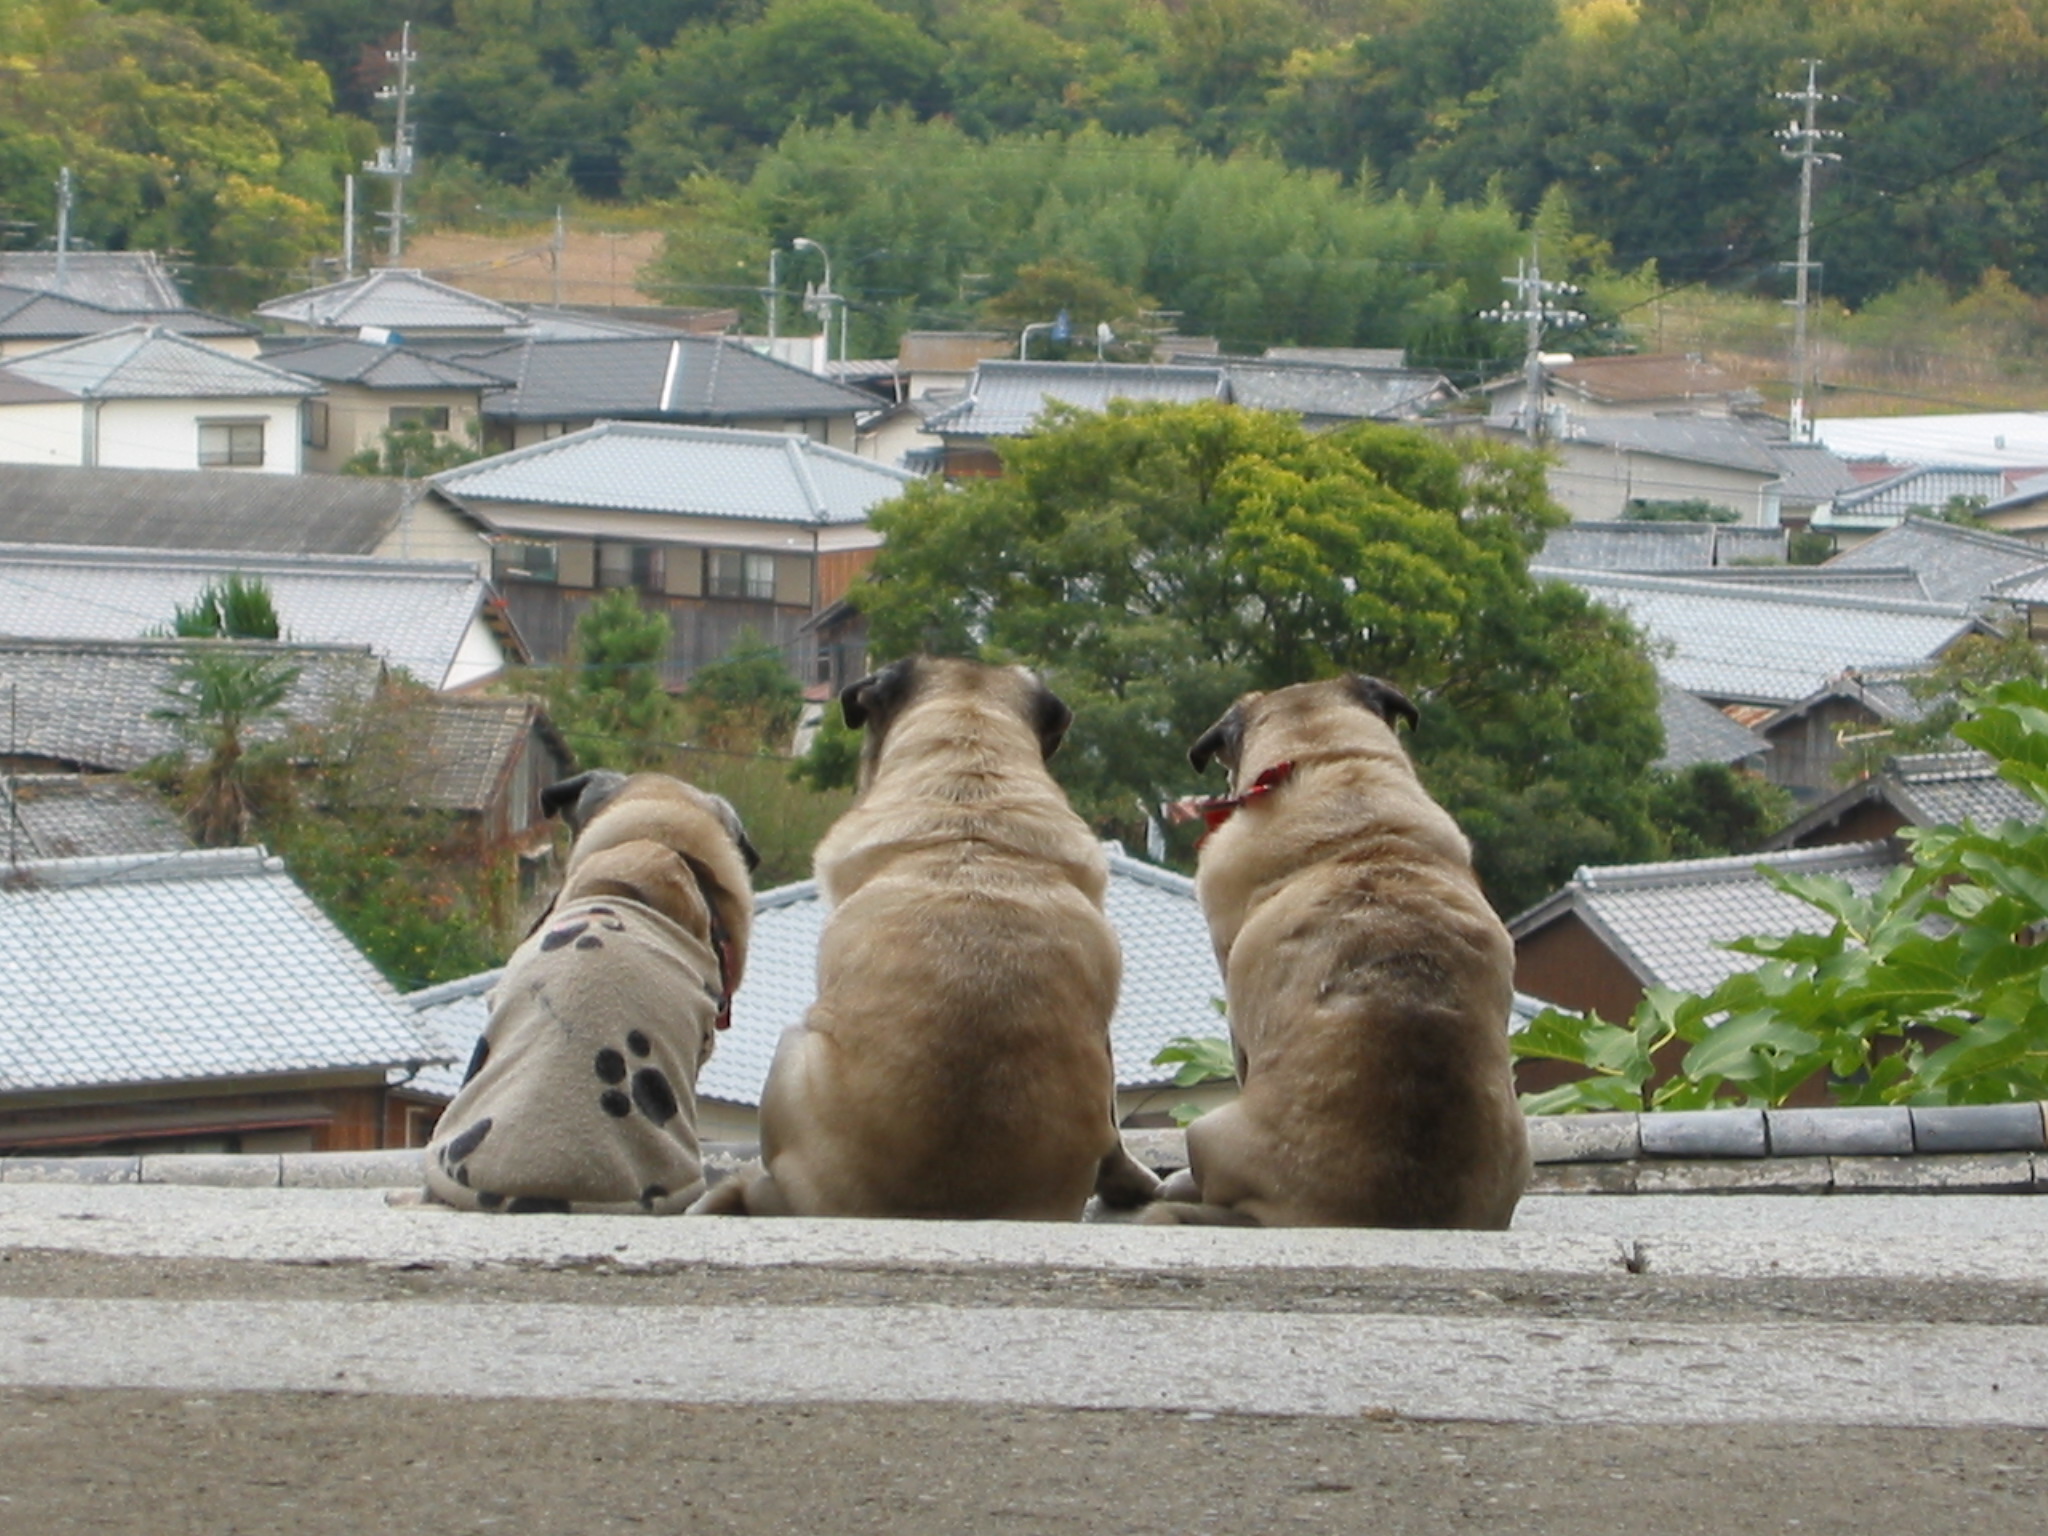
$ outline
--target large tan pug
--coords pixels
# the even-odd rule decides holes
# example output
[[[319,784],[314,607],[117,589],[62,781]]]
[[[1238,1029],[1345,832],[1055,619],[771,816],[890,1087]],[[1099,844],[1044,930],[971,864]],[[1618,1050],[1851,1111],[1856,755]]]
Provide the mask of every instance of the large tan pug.
[[[1418,712],[1396,688],[1356,676],[1243,696],[1189,751],[1198,771],[1218,757],[1231,772],[1235,812],[1209,835],[1199,854],[1196,888],[1222,969],[1241,1094],[1188,1128],[1189,1170],[1173,1178],[1146,1221],[1505,1229],[1530,1174],[1526,1130],[1513,1088],[1506,1028],[1512,989],[1512,943],[1480,891],[1464,835],[1419,785],[1393,724]]]
[[[1114,1077],[1108,1032],[1122,969],[1117,940],[1101,909],[1108,874],[1104,854],[1044,766],[1070,724],[1070,710],[1031,672],[966,662],[914,657],[850,685],[840,698],[848,724],[865,730],[856,804],[831,828],[815,854],[816,875],[831,911],[820,941],[817,1001],[779,1043],[761,1102],[762,1163],[715,1187],[697,1209],[717,1213],[1078,1220],[1092,1191],[1121,1206],[1149,1200],[1158,1182],[1124,1152],[1113,1118]]]
[[[541,802],[550,813],[565,811],[577,833],[554,905],[508,962],[463,1086],[442,1117],[426,1156],[429,1195],[462,1208],[514,1212],[681,1212],[703,1192],[694,1087],[743,973],[752,912],[749,872],[757,860],[734,811],[724,800],[665,775],[595,771],[547,788]]]

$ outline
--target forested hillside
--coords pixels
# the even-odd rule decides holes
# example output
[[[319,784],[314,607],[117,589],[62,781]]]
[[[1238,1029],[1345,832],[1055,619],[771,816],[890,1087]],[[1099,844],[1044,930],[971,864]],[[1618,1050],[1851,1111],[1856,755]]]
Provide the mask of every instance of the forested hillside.
[[[1826,295],[1856,308],[1923,275],[1960,296],[2000,272],[2025,295],[2048,294],[2048,0],[416,0],[174,0],[0,0],[0,187],[6,215],[46,239],[56,165],[73,163],[82,184],[77,228],[90,239],[185,249],[210,295],[272,286],[335,240],[340,178],[390,120],[374,98],[400,21],[414,21],[422,209],[492,207],[512,194],[660,206],[677,236],[666,268],[674,296],[732,303],[761,282],[766,247],[806,233],[835,252],[837,285],[854,299],[856,351],[883,346],[901,326],[968,323],[1004,293],[1092,292],[1097,306],[1180,310],[1182,327],[1243,346],[1280,341],[1404,345],[1449,367],[1506,346],[1471,315],[1492,303],[1546,196],[1552,265],[1567,256],[1609,316],[1661,285],[1699,281],[1771,297],[1788,290],[1797,176],[1777,144],[1807,57],[1821,59],[1822,125],[1843,134],[1821,179],[1816,247]]]

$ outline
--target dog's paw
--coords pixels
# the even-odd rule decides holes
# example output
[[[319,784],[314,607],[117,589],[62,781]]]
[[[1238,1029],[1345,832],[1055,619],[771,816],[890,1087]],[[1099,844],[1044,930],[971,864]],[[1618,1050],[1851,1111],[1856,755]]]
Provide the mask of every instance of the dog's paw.
[[[596,1051],[593,1062],[594,1076],[601,1086],[597,1096],[598,1105],[609,1118],[626,1119],[637,1110],[656,1125],[665,1125],[680,1112],[680,1103],[673,1084],[659,1067],[646,1063],[652,1054],[652,1043],[645,1033],[637,1029],[627,1031],[623,1051],[609,1045]]]

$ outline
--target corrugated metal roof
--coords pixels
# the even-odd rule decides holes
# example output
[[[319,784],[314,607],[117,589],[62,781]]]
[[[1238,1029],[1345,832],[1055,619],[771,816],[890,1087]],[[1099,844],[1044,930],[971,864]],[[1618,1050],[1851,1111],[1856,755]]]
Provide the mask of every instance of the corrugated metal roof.
[[[518,503],[786,522],[808,526],[861,524],[875,505],[901,494],[918,476],[788,434],[646,423],[605,422],[579,432],[446,471],[431,480],[437,491],[460,504]]]
[[[430,687],[446,687],[490,593],[486,583],[470,564],[331,556],[287,556],[96,548],[55,548],[0,544],[0,630],[24,638],[139,638],[169,624],[178,606],[190,604],[209,582],[237,573],[263,581],[270,591],[287,640],[369,646],[393,667],[402,667]]]
[[[2034,411],[1853,418],[1822,417],[1813,423],[1815,438],[1843,459],[1883,461],[1896,464],[1970,466],[2036,469],[2048,468],[2048,417]]]
[[[329,383],[348,383],[371,389],[402,390],[474,390],[502,388],[502,382],[497,377],[454,360],[435,357],[405,346],[341,338],[266,348],[265,362],[298,375]]]
[[[2021,539],[1922,517],[1907,517],[1903,522],[1828,560],[1820,570],[1862,570],[1880,566],[1904,566],[1916,572],[1931,600],[1968,605],[1994,594],[2005,581],[2048,570],[2048,551]]]
[[[0,251],[0,281],[12,286],[58,293],[110,310],[132,313],[185,308],[185,298],[154,252],[113,252],[67,251],[61,260],[56,252]]]
[[[0,889],[0,1062],[0,1092],[205,1081],[294,1072],[389,1069],[437,1054],[414,1027],[411,1016],[366,960],[297,888],[278,861],[248,848],[24,864]]]
[[[875,397],[757,353],[731,338],[670,334],[664,337],[615,337],[563,340],[532,339],[520,344],[512,388],[485,401],[486,415],[519,420],[569,420],[599,417],[629,420],[717,423],[781,416],[793,419],[865,413],[878,407]],[[473,365],[511,371],[514,361],[506,356]]]
[[[424,276],[420,270],[388,268],[374,271],[363,277],[306,290],[258,304],[256,313],[267,318],[331,330],[354,330],[367,326],[401,332],[408,328],[503,331],[522,324],[524,317],[517,310]]]
[[[1057,403],[1096,413],[1105,410],[1112,400],[1188,404],[1228,398],[1228,387],[1222,367],[1045,362],[989,359],[978,364],[965,400],[927,419],[925,430],[942,435],[973,437],[1013,436],[1031,431],[1049,405]]]
[[[1624,611],[1649,634],[1660,679],[1712,701],[1789,705],[1817,691],[1847,668],[1908,666],[1935,657],[1958,638],[1982,626],[1962,607],[1679,579],[1535,567],[1533,574],[1578,585],[1595,599]]]
[[[11,543],[320,555],[371,555],[423,490],[421,483],[381,477],[328,475],[254,475],[224,470],[90,468],[0,463],[0,542]]]
[[[1571,913],[1592,927],[1644,984],[1705,993],[1730,974],[1754,967],[1756,960],[1719,947],[1739,937],[1825,931],[1831,924],[1818,910],[1776,889],[1757,869],[1762,863],[1786,873],[1839,876],[1862,896],[1874,891],[1897,859],[1886,843],[1874,842],[1751,856],[1637,865],[1580,868],[1568,885],[1508,924],[1517,942]]]
[[[324,723],[342,706],[360,704],[373,695],[384,669],[367,647],[280,645],[257,641],[91,640],[24,640],[0,638],[0,750],[108,771],[127,772],[184,745],[168,722],[151,717],[168,703],[164,690],[174,684],[176,667],[199,646],[276,660],[301,669],[278,718],[254,723],[247,734],[251,742],[272,741],[285,733],[292,722]]]
[[[1665,749],[1655,766],[1667,769],[1681,769],[1704,763],[1725,764],[1740,762],[1771,750],[1770,743],[1714,706],[1680,689],[1664,684],[1659,689],[1659,715],[1665,731]]]
[[[192,846],[174,809],[158,791],[125,777],[37,774],[0,778],[0,821],[7,825],[3,840],[11,858],[48,859],[162,853]],[[6,677],[6,656],[0,652],[0,680]],[[90,701],[80,699],[78,708],[91,708]]]
[[[235,399],[304,397],[322,393],[320,385],[260,362],[237,358],[152,323],[126,327],[6,360],[0,370],[84,398],[123,399]]]

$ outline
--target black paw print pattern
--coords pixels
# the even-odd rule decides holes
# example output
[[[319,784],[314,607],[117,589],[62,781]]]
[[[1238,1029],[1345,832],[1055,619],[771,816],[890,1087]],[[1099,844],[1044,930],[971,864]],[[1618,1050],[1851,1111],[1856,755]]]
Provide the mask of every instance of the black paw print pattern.
[[[584,913],[549,930],[539,945],[543,952],[553,952],[572,945],[579,950],[591,950],[603,948],[603,941],[596,929],[614,932],[624,931],[625,925],[609,908],[594,907],[585,909]]]
[[[610,1117],[623,1119],[631,1115],[636,1108],[652,1122],[663,1126],[679,1112],[679,1100],[666,1074],[653,1065],[632,1066],[627,1055],[612,1047],[603,1047],[595,1053],[594,1069],[597,1079],[605,1086],[597,1097],[601,1109]],[[643,1031],[636,1029],[627,1032],[626,1048],[634,1060],[643,1061],[651,1055],[652,1045]]]

